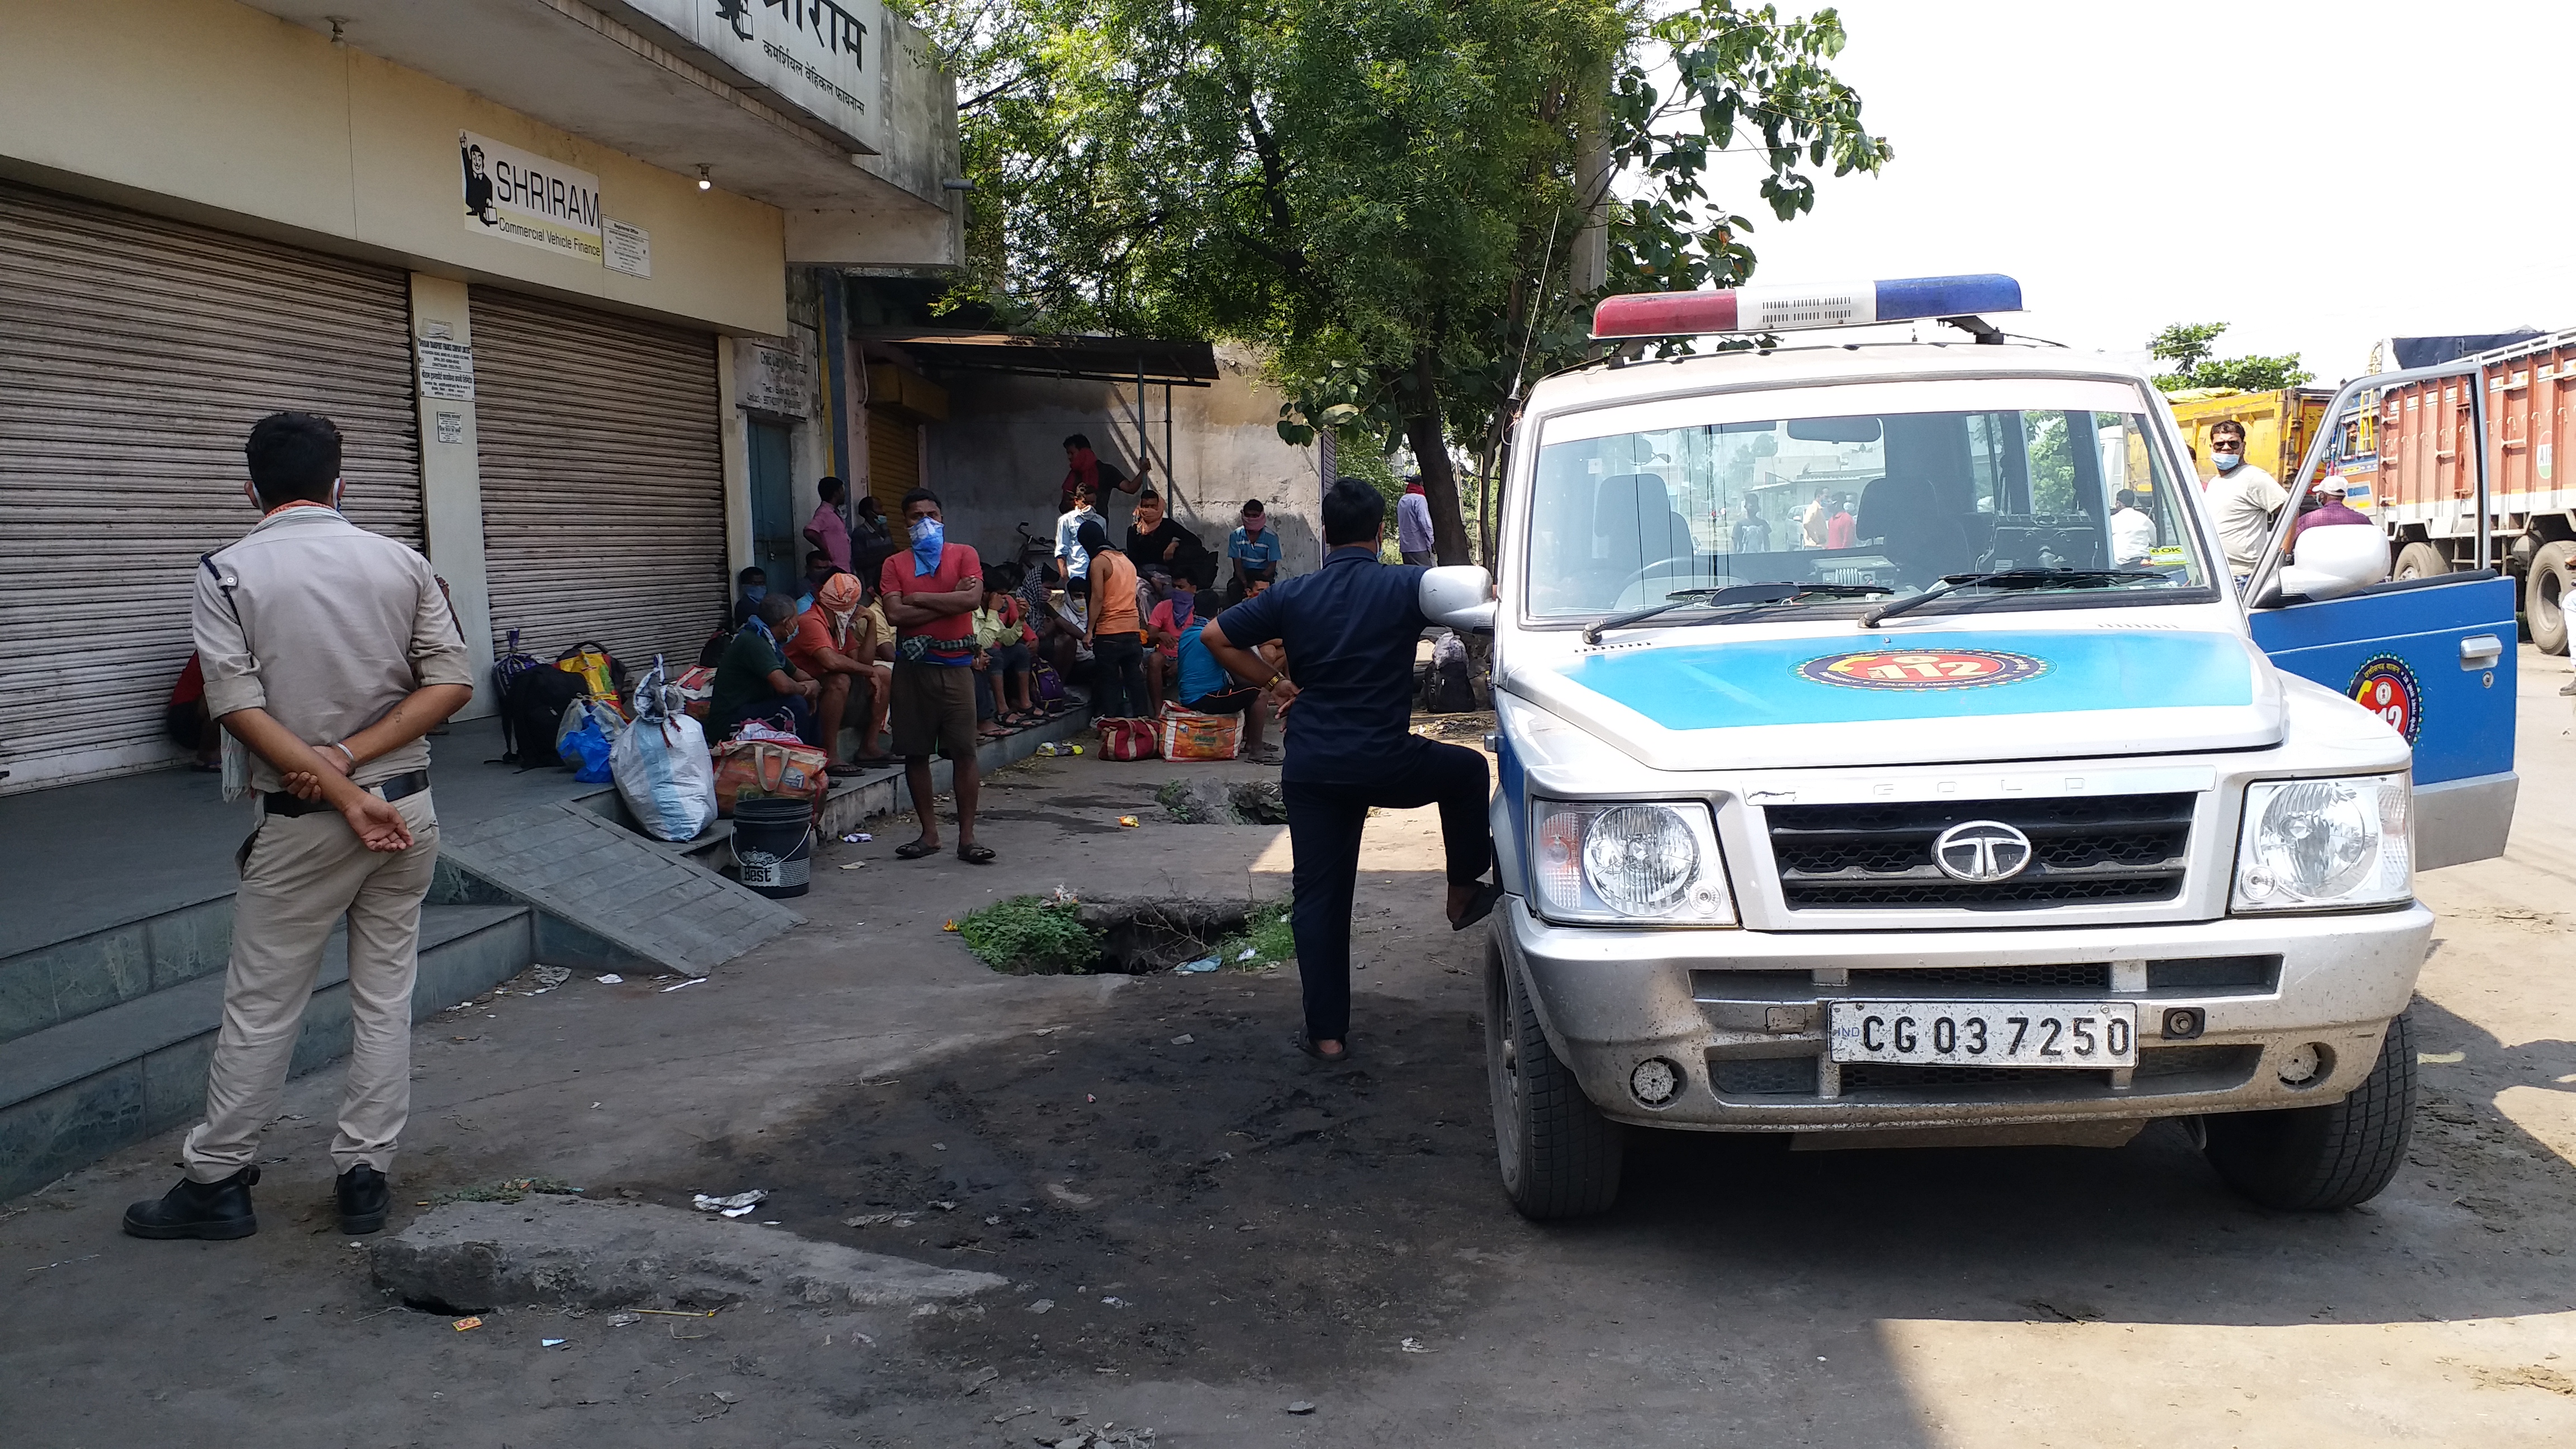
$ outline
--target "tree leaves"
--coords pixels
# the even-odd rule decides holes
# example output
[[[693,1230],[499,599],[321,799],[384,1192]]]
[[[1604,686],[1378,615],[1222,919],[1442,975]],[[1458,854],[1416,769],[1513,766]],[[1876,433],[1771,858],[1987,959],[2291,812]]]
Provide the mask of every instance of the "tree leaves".
[[[1816,171],[1877,171],[1893,152],[1861,126],[1859,97],[1828,69],[1845,36],[1832,10],[1797,18],[1712,0],[1657,18],[1628,0],[917,0],[913,11],[977,105],[960,117],[970,192],[969,267],[950,301],[978,300],[1031,328],[1237,339],[1262,345],[1286,393],[1280,436],[1303,444],[1316,424],[1424,445],[1444,557],[1460,545],[1444,438],[1491,444],[1499,411],[1535,376],[1586,354],[1589,309],[1602,293],[1734,284],[1751,274],[1750,223],[1711,195],[1715,159],[1759,134],[1759,200],[1780,221],[1813,208]],[[1570,261],[1588,221],[1601,225],[1607,275],[1576,283]],[[1650,79],[1667,60],[1676,83],[1667,90]]]

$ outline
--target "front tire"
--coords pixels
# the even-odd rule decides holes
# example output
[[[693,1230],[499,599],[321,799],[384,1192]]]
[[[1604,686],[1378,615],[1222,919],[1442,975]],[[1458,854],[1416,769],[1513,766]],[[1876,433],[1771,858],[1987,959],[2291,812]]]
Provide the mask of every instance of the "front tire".
[[[2290,1211],[2336,1211],[2368,1201],[2384,1189],[2406,1158],[2416,1094],[2417,1062],[2408,1015],[2392,1020],[2371,1073],[2343,1101],[2323,1106],[2219,1115],[2208,1118],[2206,1155],[2223,1180],[2240,1193],[2263,1206]]]
[[[1577,1218],[1607,1211],[1617,1200],[1622,1169],[1623,1129],[1599,1114],[1572,1073],[1553,1053],[1518,977],[1505,963],[1498,945],[1487,944],[1486,1037],[1489,1085],[1499,1162],[1506,1195],[1521,1214],[1534,1220]]]
[[[2527,570],[2524,605],[2525,622],[2532,642],[2541,653],[2556,656],[2567,655],[2570,643],[2566,607],[2571,589],[2576,589],[2576,543],[2557,541],[2544,545],[2533,557]]]

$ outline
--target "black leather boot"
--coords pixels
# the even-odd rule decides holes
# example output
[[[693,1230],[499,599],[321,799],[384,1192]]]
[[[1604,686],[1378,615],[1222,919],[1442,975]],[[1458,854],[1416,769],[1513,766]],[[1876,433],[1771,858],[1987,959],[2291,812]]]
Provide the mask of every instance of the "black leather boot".
[[[367,1164],[360,1164],[339,1175],[336,1187],[340,1231],[346,1235],[362,1235],[380,1231],[386,1220],[389,1206],[390,1186],[387,1176]]]
[[[134,1203],[124,1213],[123,1228],[127,1234],[146,1239],[232,1240],[251,1236],[258,1230],[249,1189],[259,1181],[259,1168],[253,1164],[216,1183],[202,1184],[184,1178],[161,1198]]]

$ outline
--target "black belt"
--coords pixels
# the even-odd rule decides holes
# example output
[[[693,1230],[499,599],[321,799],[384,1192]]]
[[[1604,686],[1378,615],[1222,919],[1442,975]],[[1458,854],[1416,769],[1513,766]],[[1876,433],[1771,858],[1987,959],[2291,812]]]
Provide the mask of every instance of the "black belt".
[[[288,818],[336,810],[325,799],[306,801],[284,792],[274,792],[263,795],[264,812],[272,817]],[[429,772],[423,769],[392,777],[363,788],[390,802],[426,791],[430,786]]]

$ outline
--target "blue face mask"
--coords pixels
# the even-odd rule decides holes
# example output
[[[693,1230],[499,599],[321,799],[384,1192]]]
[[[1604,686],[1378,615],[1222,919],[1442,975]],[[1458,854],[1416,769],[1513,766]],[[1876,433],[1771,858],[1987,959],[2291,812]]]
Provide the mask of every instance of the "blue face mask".
[[[909,531],[917,577],[932,574],[938,566],[944,543],[944,530],[940,520],[930,517],[925,517],[913,522]]]
[[[2231,471],[2242,463],[2242,455],[2240,451],[2226,451],[2213,449],[2212,458],[2215,465],[2222,472]]]
[[[758,603],[764,599],[768,591],[766,584],[753,584],[743,586],[743,597],[753,603]]]

